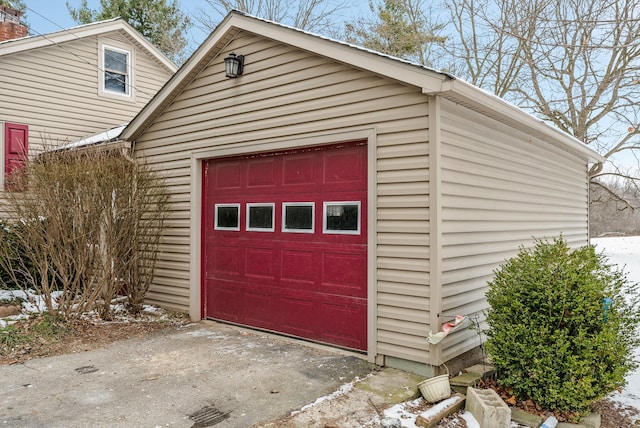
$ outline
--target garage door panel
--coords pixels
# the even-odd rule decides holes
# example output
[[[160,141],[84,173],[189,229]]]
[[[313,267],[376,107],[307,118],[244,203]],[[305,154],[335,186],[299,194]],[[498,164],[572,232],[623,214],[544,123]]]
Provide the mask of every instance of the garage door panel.
[[[240,248],[238,246],[222,245],[214,245],[213,257],[208,260],[207,269],[208,274],[219,278],[222,277],[238,276],[242,275],[241,266]]]
[[[246,266],[245,271],[245,275],[248,277],[253,277],[254,279],[269,280],[276,280],[275,272],[280,263],[279,258],[279,252],[272,248],[261,248],[247,247],[245,253]]]
[[[241,303],[243,302],[242,290],[238,290],[232,283],[226,283],[225,281],[215,280],[215,286],[209,281],[205,307],[208,313],[215,313],[220,318],[228,321],[237,322],[242,311]]]
[[[276,167],[276,160],[273,158],[262,158],[252,159],[248,161],[246,166],[247,182],[247,190],[258,188],[265,190],[265,188],[275,188],[277,183]]]
[[[357,143],[241,157],[209,160],[204,163],[203,261],[205,266],[204,297],[204,317],[220,319],[360,350],[367,350],[367,324],[367,184],[366,145]],[[360,231],[323,231],[324,202],[355,202],[360,204]],[[216,230],[214,223],[216,204],[239,206],[239,230]],[[273,228],[262,226],[247,227],[247,210],[253,208],[252,204],[268,204],[273,207]],[[295,214],[302,217],[290,220],[296,225],[283,232],[283,203],[299,203],[310,208]],[[332,229],[338,223],[333,218]]]
[[[254,290],[249,290],[244,295],[244,305],[245,311],[243,319],[249,324],[256,327],[271,329],[275,329],[278,324],[277,319],[273,317],[272,309],[275,305],[274,302],[275,298],[272,294],[264,292],[258,292]]]
[[[283,159],[283,178],[282,182],[284,191],[287,191],[287,187],[293,185],[309,185],[315,188],[316,182],[316,158],[313,153],[304,153],[300,154],[290,155]],[[308,188],[304,190],[309,190]]]
[[[296,298],[292,296],[282,296],[280,300],[280,309],[287,311],[287,316],[282,318],[282,326],[281,331],[288,334],[314,339],[319,339],[316,326],[314,326],[315,314],[315,303],[307,298]]]
[[[242,186],[242,174],[243,170],[240,165],[240,162],[229,162],[216,168],[214,177],[215,179],[212,184],[211,190],[217,190],[240,189]]]
[[[351,189],[362,190],[366,190],[366,183],[362,183],[363,169],[366,171],[366,153],[363,154],[359,147],[356,147],[333,152],[328,150],[324,156],[323,169],[324,167],[323,180],[323,184],[328,185],[340,185],[349,184]]]
[[[327,293],[343,295],[366,298],[367,294],[366,288],[362,287],[363,279],[366,281],[366,253],[324,252],[322,259],[322,289]]]
[[[282,253],[281,272],[281,279],[285,281],[287,280],[294,281],[303,281],[309,284],[313,284],[317,278],[315,274],[315,251],[289,250],[284,250]]]
[[[357,349],[362,349],[366,348],[366,338],[356,333],[366,329],[366,303],[353,300],[346,300],[335,297],[331,303],[326,302],[321,305],[322,322],[323,327],[320,339],[325,342],[334,343],[344,346]]]

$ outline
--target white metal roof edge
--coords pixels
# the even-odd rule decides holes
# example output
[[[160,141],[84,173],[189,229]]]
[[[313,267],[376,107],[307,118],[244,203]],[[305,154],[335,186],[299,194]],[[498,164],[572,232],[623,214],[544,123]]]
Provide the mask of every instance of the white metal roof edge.
[[[534,131],[560,143],[570,151],[583,156],[592,162],[605,162],[606,158],[573,136],[551,125],[539,118],[510,103],[499,97],[473,85],[461,79],[456,79],[445,83],[439,94],[445,96],[450,96],[454,101],[458,100],[474,106],[482,106],[478,110],[489,109],[497,115],[517,121]]]
[[[29,36],[17,39],[8,40],[0,43],[0,57],[11,54],[67,42],[82,38],[104,34],[113,31],[122,30],[126,32],[138,43],[148,51],[164,66],[172,72],[174,72],[179,68],[157,48],[122,18],[111,19],[73,27],[55,32],[39,35]]]
[[[120,126],[116,127],[90,135],[79,140],[71,143],[65,144],[61,146],[55,148],[56,151],[61,150],[73,149],[92,145],[96,145],[120,140],[120,135],[127,125],[125,124]]]
[[[440,88],[443,81],[452,76],[423,67],[423,66],[346,43],[320,36],[270,21],[259,18],[234,10],[228,14],[178,71],[134,119],[123,133],[123,139],[128,139],[140,132],[139,127],[144,125],[164,101],[199,64],[209,56],[211,49],[232,30],[239,30],[252,32],[274,40],[343,62],[399,81],[403,81],[419,87]]]
[[[251,32],[305,50],[408,84],[421,88],[423,93],[464,99],[477,106],[482,106],[484,110],[491,110],[495,115],[521,122],[528,127],[560,143],[570,151],[581,155],[594,162],[603,162],[605,158],[575,138],[502,99],[451,75],[408,61],[377,52],[344,42],[318,35],[236,11],[231,11],[180,69],[130,123],[120,137],[126,140],[141,134],[142,128],[163,104],[166,97],[170,96],[201,62],[208,59],[210,52],[222,38],[234,29]]]

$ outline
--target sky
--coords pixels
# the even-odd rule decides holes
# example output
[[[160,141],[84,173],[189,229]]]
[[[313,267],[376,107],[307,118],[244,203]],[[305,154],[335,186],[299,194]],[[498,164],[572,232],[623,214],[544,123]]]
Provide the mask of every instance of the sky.
[[[66,0],[25,0],[27,7],[27,21],[33,34],[44,34],[79,25],[79,24],[72,20],[66,5]],[[185,12],[190,16],[196,12],[204,2],[196,0],[183,0],[178,2]],[[195,48],[206,38],[208,34],[198,28],[194,27],[190,35],[190,42]],[[99,0],[88,0],[87,2],[90,8],[94,9],[98,9],[100,4]],[[81,4],[81,0],[68,0],[71,6],[75,8],[79,8]]]
[[[28,8],[26,17],[31,29],[32,34],[44,34],[79,25],[71,19],[66,4],[66,0],[24,0]],[[343,17],[356,17],[365,15],[369,12],[368,7],[368,0],[346,0],[347,9],[343,11]],[[209,34],[195,24],[187,37],[189,43],[188,50],[194,51]],[[185,13],[190,16],[197,16],[206,4],[203,0],[179,0],[180,5]],[[616,163],[624,169],[628,168],[634,170],[638,169],[638,161],[633,157],[631,152],[627,151],[623,155],[617,157]],[[89,8],[98,9],[100,4],[99,0],[88,0]],[[82,0],[68,0],[72,7],[78,8]],[[606,165],[605,169],[610,170],[610,166]],[[197,23],[197,19],[192,20]]]
[[[66,6],[67,0],[28,0],[24,0],[28,8],[26,18],[31,30],[32,34],[44,34],[79,25],[72,20]],[[348,7],[342,12],[344,17],[359,16],[368,13],[368,0],[348,0],[344,2]],[[199,15],[201,9],[207,9],[205,1],[199,0],[178,0],[179,5],[186,14],[191,17]],[[197,19],[192,19],[194,25],[188,37],[189,42],[189,46],[193,51],[209,34],[197,26]],[[87,0],[88,6],[92,9],[99,9],[100,4],[100,0]],[[73,8],[79,8],[81,4],[81,0],[68,0],[68,1]]]

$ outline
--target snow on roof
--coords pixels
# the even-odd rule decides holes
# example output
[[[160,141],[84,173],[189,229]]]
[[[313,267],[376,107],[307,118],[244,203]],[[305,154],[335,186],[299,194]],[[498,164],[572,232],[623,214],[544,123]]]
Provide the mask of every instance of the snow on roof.
[[[291,30],[341,45],[350,47],[360,51],[367,52],[382,57],[391,59],[403,63],[440,74],[456,80],[457,77],[447,72],[436,69],[419,63],[415,61],[402,58],[371,49],[355,44],[317,33],[305,30],[278,22],[263,18],[235,9],[231,12],[253,19]]]
[[[78,148],[91,145],[97,145],[118,140],[122,132],[128,124],[125,124],[120,126],[108,129],[108,130],[93,134],[83,138],[75,142],[64,145],[56,148],[56,150],[62,150]]]

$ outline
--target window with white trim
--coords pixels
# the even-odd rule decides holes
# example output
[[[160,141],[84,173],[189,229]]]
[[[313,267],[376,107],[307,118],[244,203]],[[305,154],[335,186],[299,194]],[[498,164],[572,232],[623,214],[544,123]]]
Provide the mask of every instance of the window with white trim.
[[[132,54],[129,50],[107,45],[101,45],[100,89],[100,93],[104,95],[113,95],[127,97],[132,97],[132,87],[133,83],[132,68]]]
[[[240,204],[215,204],[214,230],[218,230],[240,231]]]
[[[249,231],[270,232],[274,232],[274,209],[275,205],[272,203],[247,203],[246,206],[246,230]]]
[[[323,233],[328,234],[360,234],[361,210],[361,205],[360,201],[347,201],[345,202],[324,202],[323,217]]]
[[[312,202],[292,202],[288,203],[283,203],[282,224],[282,232],[305,233],[314,233],[314,212],[315,204]]]

